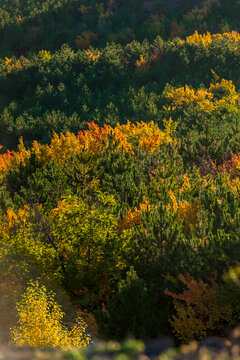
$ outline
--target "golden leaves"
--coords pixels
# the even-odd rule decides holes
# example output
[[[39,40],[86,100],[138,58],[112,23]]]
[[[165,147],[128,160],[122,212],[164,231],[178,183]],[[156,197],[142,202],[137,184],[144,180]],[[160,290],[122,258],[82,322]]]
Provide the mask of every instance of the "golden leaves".
[[[86,52],[85,50],[85,53],[89,58],[91,60],[94,62],[98,62],[99,59],[102,54],[102,52],[98,51],[95,55],[91,50],[87,50]]]
[[[178,110],[191,105],[198,108],[199,110],[209,114],[220,111],[222,109],[227,109],[230,113],[232,106],[239,107],[240,97],[236,90],[236,89],[231,80],[222,79],[221,82],[217,82],[210,84],[209,89],[203,89],[195,90],[186,85],[186,86],[175,89],[173,88],[168,89],[165,94],[165,98],[169,101],[171,107],[175,108]],[[167,109],[165,106],[165,111]]]
[[[178,218],[181,219],[185,219],[185,223],[184,230],[185,233],[189,233],[191,231],[191,227],[196,227],[197,220],[198,214],[200,210],[200,204],[198,200],[195,200],[192,204],[187,201],[184,200],[183,202],[180,202],[179,207],[179,211]]]
[[[55,294],[52,292],[47,292],[46,287],[40,285],[38,281],[35,282],[31,281],[27,289],[25,294],[23,294],[22,299],[17,305],[17,310],[19,319],[18,323],[19,324],[12,329],[12,338],[14,343],[19,346],[28,346],[44,348],[48,347],[53,348],[59,348],[65,350],[69,350],[75,348],[85,348],[90,341],[90,337],[86,330],[87,326],[80,317],[76,319],[76,324],[70,329],[63,325],[62,321],[64,314],[60,306],[54,301]]]
[[[137,68],[141,69],[145,69],[148,63],[146,57],[145,59],[143,55],[140,55],[140,60],[136,60],[136,64]]]
[[[24,65],[29,63],[29,60],[23,56],[22,55],[19,59],[13,58],[11,58],[5,57],[5,64],[7,68],[7,72],[9,73],[13,71],[14,70],[18,70],[22,69]]]
[[[198,33],[197,29],[194,34],[186,38],[186,42],[190,44],[202,44],[203,46],[207,46],[211,44],[212,42],[212,37],[210,33],[211,32],[207,32],[207,34],[202,34],[204,35],[198,34]]]
[[[124,125],[117,124],[115,129],[108,125],[100,127],[93,122],[88,124],[89,130],[79,131],[78,135],[68,132],[59,134],[54,133],[50,145],[42,145],[35,140],[30,149],[26,149],[21,138],[17,151],[8,151],[4,154],[0,154],[0,175],[3,176],[11,166],[18,166],[21,164],[25,166],[32,153],[41,161],[46,164],[53,159],[59,164],[63,165],[68,158],[83,151],[98,156],[103,149],[109,149],[109,151],[114,151],[123,150],[133,155],[135,146],[151,153],[155,151],[165,144],[168,144],[172,142],[171,132],[174,125],[171,119],[167,123],[165,120],[165,130],[160,130],[157,124],[152,121],[148,123],[143,122],[135,124],[128,122]],[[116,145],[115,150],[110,150],[109,135],[112,134],[113,145]]]
[[[240,35],[238,32],[234,31],[230,32],[226,32],[222,34],[210,34],[210,32],[207,32],[207,34],[202,34],[204,35],[198,34],[198,33],[197,29],[194,34],[186,38],[186,43],[190,44],[194,44],[197,45],[201,44],[204,46],[208,46],[212,44],[213,40],[217,39],[218,40],[226,39],[230,39],[234,40],[237,44],[240,44]]]
[[[143,196],[143,203],[140,203],[139,205],[139,209],[135,207],[133,211],[130,208],[128,211],[126,215],[120,222],[120,226],[121,230],[129,229],[130,228],[134,225],[140,225],[141,223],[141,213],[151,211],[152,207],[152,206],[147,199]]]
[[[51,59],[52,56],[51,55],[50,51],[45,50],[41,50],[40,52],[39,50],[39,55],[40,55],[42,59],[47,61]]]

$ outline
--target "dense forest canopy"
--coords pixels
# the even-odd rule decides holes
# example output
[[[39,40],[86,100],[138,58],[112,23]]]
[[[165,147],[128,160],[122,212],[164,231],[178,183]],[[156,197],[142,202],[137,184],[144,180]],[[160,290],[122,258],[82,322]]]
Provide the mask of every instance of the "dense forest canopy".
[[[0,314],[4,320],[1,341],[10,339],[9,327],[19,322],[12,330],[13,339],[17,345],[50,346],[66,349],[88,345],[90,336],[109,339],[122,339],[130,335],[144,340],[172,333],[179,342],[187,342],[214,334],[223,335],[240,321],[238,280],[240,256],[239,240],[240,200],[240,43],[239,23],[240,2],[232,0],[182,1],[98,0],[0,0],[0,214],[0,263],[2,275],[0,282]],[[56,292],[59,306],[50,290]]]
[[[104,47],[108,41],[125,45],[133,40],[141,42],[145,39],[152,41],[159,35],[166,40],[177,36],[184,37],[190,35],[196,30],[202,33],[208,31],[215,33],[234,30],[238,31],[239,23],[239,2],[235,0],[209,0],[205,1],[197,0],[192,1],[186,0],[104,0],[100,1],[92,0],[88,1],[70,0],[1,0],[0,5],[1,51],[2,56],[9,56],[13,54],[17,56],[24,55],[30,52],[46,49],[52,52],[60,48],[65,42],[74,48],[87,48],[90,44],[96,47]]]

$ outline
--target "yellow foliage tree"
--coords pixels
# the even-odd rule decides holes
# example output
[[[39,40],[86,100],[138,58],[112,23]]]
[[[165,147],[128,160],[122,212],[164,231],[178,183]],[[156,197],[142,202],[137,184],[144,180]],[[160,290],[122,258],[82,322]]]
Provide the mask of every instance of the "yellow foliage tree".
[[[18,325],[12,329],[12,338],[14,343],[19,346],[29,346],[43,348],[49,347],[52,348],[59,348],[65,350],[69,350],[75,348],[85,348],[90,341],[90,337],[85,330],[87,326],[80,317],[76,319],[76,323],[71,330],[63,325],[62,321],[64,314],[61,308],[61,306],[56,303],[54,298],[55,294],[52,292],[47,292],[46,287],[40,285],[38,281],[35,282],[31,281],[25,293],[23,294],[22,299],[17,305],[18,318]]]
[[[141,69],[145,69],[147,66],[147,59],[142,56],[144,55],[140,55],[140,60],[136,60],[136,66]]]
[[[51,55],[50,51],[45,50],[41,50],[40,52],[39,50],[39,54],[42,58],[42,59],[47,61],[51,59]]]
[[[237,44],[235,45],[239,45],[240,41],[240,34],[237,32],[236,31],[228,32],[221,34],[210,34],[210,32],[207,32],[207,34],[202,34],[204,35],[199,34],[197,30],[196,30],[194,34],[186,38],[186,42],[190,44],[194,44],[197,45],[201,44],[204,46],[208,46],[213,42],[211,41],[217,40],[228,39],[232,40]]]
[[[26,58],[22,56],[18,59],[14,58],[11,58],[5,57],[5,64],[7,68],[7,72],[9,73],[13,71],[13,70],[17,70],[17,71],[23,68],[24,65],[29,64],[29,60]]]
[[[91,50],[89,50],[85,52],[86,54],[87,56],[88,54],[89,59],[93,61],[94,62],[98,62],[99,59],[102,54],[102,53],[98,51],[95,55]]]
[[[186,85],[186,86],[175,89],[173,88],[168,88],[165,93],[165,98],[169,101],[169,105],[173,108],[179,110],[187,107],[191,105],[199,110],[209,114],[215,113],[219,113],[221,111],[230,113],[235,110],[239,109],[240,99],[235,87],[231,80],[222,79],[221,82],[216,82],[212,83],[208,89],[203,89],[195,90]],[[216,73],[212,70],[213,75],[215,74],[214,78],[216,78]],[[169,111],[165,106],[164,111]]]

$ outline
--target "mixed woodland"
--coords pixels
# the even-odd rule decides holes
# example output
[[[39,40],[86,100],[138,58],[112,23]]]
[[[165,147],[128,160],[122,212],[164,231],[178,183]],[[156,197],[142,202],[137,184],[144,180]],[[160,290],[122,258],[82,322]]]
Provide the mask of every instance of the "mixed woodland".
[[[174,336],[176,344],[203,339],[210,335],[224,335],[240,322],[240,31],[239,24],[240,2],[235,0],[182,1],[103,0],[0,0],[0,272],[0,293],[1,341],[11,341],[15,344],[66,349],[84,347],[95,339],[121,340],[131,337],[146,340],[168,335]]]

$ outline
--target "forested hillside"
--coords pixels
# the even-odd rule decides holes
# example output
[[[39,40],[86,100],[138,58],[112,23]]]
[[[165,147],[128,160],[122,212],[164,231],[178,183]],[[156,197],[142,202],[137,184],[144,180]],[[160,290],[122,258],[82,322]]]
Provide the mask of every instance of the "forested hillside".
[[[240,2],[231,0],[184,1],[62,0],[0,0],[0,214],[0,293],[1,341],[12,341],[19,346],[50,347],[68,349],[85,347],[94,338],[121,340],[130,336],[145,340],[167,335],[174,336],[177,344],[202,339],[210,335],[224,335],[240,321],[239,295],[240,255],[240,43],[239,23]]]
[[[104,0],[100,1],[94,0],[87,1],[83,0],[1,0],[0,15],[1,42],[0,49],[2,56],[9,56],[13,54],[17,56],[25,55],[30,52],[46,49],[53,51],[58,50],[62,44],[68,43],[73,48],[87,49],[90,44],[96,47],[104,47],[108,41],[125,45],[133,40],[141,41],[145,39],[152,41],[159,35],[165,39],[173,38],[177,36],[183,37],[192,34],[196,29],[201,32],[211,31],[215,33],[232,30],[238,30],[239,24],[239,2],[235,0],[142,0]]]

